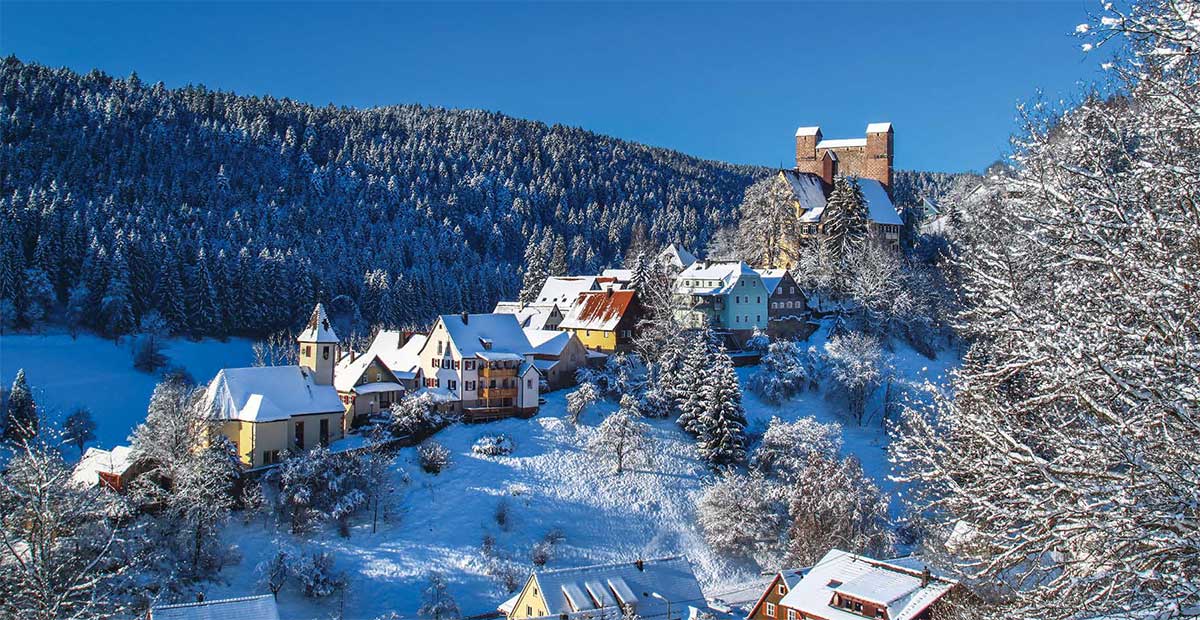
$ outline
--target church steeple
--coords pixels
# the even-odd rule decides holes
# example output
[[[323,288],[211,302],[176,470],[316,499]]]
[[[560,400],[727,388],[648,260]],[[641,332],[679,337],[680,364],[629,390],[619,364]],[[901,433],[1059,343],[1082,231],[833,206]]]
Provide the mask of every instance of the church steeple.
[[[332,385],[333,373],[338,356],[339,339],[333,329],[322,304],[318,303],[314,309],[306,326],[297,339],[299,347],[299,364],[313,373],[315,382],[320,385]]]

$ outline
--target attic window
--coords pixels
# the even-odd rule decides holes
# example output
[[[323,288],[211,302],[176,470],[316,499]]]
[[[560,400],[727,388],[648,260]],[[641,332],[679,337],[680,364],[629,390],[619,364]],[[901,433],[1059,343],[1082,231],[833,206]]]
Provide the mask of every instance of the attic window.
[[[490,339],[484,338],[480,338],[479,340],[481,344],[485,350],[491,350],[493,343]]]
[[[840,587],[844,583],[835,579],[831,579],[827,585],[827,587],[831,588],[835,588]]]

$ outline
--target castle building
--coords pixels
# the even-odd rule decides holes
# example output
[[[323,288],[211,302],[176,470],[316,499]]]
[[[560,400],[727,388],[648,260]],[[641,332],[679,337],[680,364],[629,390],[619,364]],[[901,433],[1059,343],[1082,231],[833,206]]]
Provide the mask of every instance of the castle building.
[[[890,122],[868,124],[864,138],[824,139],[819,127],[800,127],[795,134],[796,165],[794,169],[780,171],[779,178],[794,198],[801,239],[815,239],[824,234],[823,210],[837,176],[856,176],[865,199],[873,236],[898,249],[903,222],[893,203],[894,130]]]
[[[278,463],[283,453],[302,451],[317,445],[327,445],[343,437],[347,426],[346,409],[333,384],[339,341],[321,304],[317,304],[305,328],[297,339],[299,365],[221,369],[210,383],[205,393],[204,406],[217,431],[232,442],[244,465],[254,467]]]

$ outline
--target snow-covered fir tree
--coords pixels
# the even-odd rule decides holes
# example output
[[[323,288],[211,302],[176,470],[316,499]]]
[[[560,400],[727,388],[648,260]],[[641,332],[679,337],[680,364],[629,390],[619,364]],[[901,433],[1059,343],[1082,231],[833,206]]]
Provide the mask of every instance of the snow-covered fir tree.
[[[825,235],[822,242],[826,245],[834,269],[844,272],[848,266],[850,257],[855,256],[868,239],[870,222],[863,193],[855,177],[838,176],[835,181],[822,215],[823,225]]]
[[[742,394],[731,358],[723,349],[715,352],[711,357],[711,365],[698,388],[703,394],[703,409],[696,421],[698,451],[703,458],[715,467],[725,467],[744,462],[746,458],[746,439],[745,432],[746,420],[742,404]]]
[[[429,620],[458,620],[461,616],[458,605],[449,592],[445,577],[438,573],[431,573],[427,579],[427,584],[422,593],[421,604],[417,611],[418,615]]]
[[[39,428],[39,419],[36,405],[23,368],[18,370],[8,395],[7,406],[3,422],[4,437],[7,441],[18,444],[37,435]]]

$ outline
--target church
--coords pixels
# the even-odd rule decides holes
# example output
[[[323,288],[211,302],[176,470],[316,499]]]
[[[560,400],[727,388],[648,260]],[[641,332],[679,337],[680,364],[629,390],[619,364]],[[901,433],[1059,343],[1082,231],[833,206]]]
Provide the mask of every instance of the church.
[[[232,441],[243,464],[250,468],[278,463],[285,452],[297,452],[319,445],[327,445],[343,437],[350,423],[346,415],[346,407],[333,384],[335,366],[339,355],[339,340],[321,304],[317,304],[305,328],[297,338],[299,352],[297,365],[221,369],[209,384],[204,399],[205,410],[215,424],[218,432]]]

